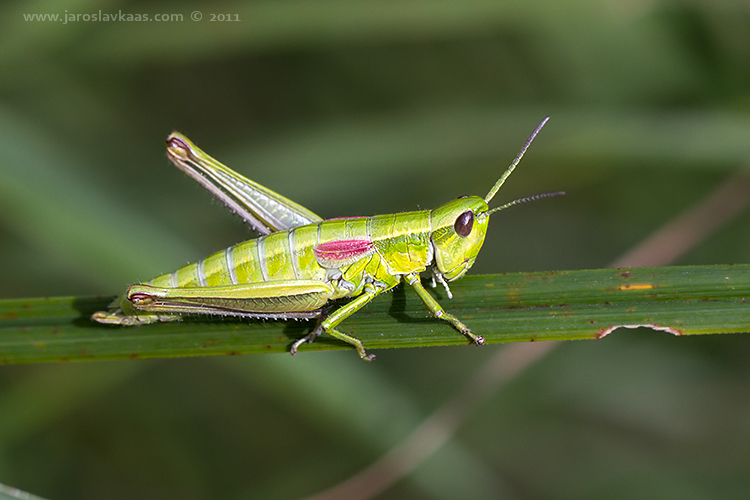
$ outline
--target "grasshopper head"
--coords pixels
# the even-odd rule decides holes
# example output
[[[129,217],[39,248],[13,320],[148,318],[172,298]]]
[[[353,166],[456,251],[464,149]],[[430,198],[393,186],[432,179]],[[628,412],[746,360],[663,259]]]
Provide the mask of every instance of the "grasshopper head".
[[[547,117],[539,124],[509,167],[496,183],[484,199],[474,196],[459,198],[443,205],[431,213],[432,242],[436,266],[446,280],[452,281],[463,276],[474,263],[484,241],[489,220],[491,214],[517,204],[542,198],[557,196],[564,194],[563,192],[546,193],[519,199],[489,210],[489,203],[519,163],[530,144],[549,118]]]
[[[431,212],[432,243],[434,251],[435,262],[439,270],[449,282],[463,276],[474,263],[484,241],[489,218],[486,214],[488,210],[488,204],[481,198],[472,196],[460,198],[447,203]]]

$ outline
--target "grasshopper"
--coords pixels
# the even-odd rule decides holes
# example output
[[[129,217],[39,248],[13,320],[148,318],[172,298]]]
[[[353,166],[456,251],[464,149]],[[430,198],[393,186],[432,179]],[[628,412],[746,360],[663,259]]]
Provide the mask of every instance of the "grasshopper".
[[[531,143],[549,118],[545,118],[535,129],[511,164],[485,197],[463,196],[435,209],[367,217],[346,217],[324,220],[309,210],[235,172],[208,155],[180,133],[172,133],[167,140],[167,155],[174,164],[208,190],[263,236],[242,242],[168,274],[161,275],[145,283],[132,285],[105,310],[92,315],[94,322],[127,326],[178,320],[185,314],[204,314],[279,319],[320,319],[312,333],[294,342],[290,350],[293,356],[301,344],[312,341],[324,332],[355,347],[362,359],[371,360],[375,357],[366,352],[360,340],[337,329],[339,324],[375,298],[397,286],[403,280],[410,285],[435,317],[448,322],[476,345],[484,344],[483,337],[475,334],[455,316],[445,311],[421,283],[420,273],[430,270],[433,288],[439,281],[452,299],[448,283],[462,277],[473,264],[483,244],[491,214],[520,203],[565,193],[547,193],[519,199],[492,209],[487,206],[518,164]],[[330,302],[344,298],[353,298],[349,302],[331,311]]]

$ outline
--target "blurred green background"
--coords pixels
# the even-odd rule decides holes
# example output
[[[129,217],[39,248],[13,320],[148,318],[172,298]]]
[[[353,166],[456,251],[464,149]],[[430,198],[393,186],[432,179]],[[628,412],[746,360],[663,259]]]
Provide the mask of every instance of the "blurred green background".
[[[569,194],[496,214],[473,274],[604,267],[692,205],[750,159],[750,3],[726,0],[418,1],[285,0],[244,2],[42,1],[0,4],[0,298],[120,293],[127,284],[153,277],[255,235],[165,158],[164,139],[176,129],[227,165],[327,217],[387,213],[432,207],[463,194],[485,195],[540,120],[553,117],[496,201],[563,189]],[[374,364],[361,363],[354,351],[150,361],[0,367],[0,481],[51,499],[115,499],[300,498],[342,481],[381,456],[461,386],[475,369],[504,346],[382,350]],[[750,485],[750,338],[739,336],[676,339],[663,333],[628,329],[596,342],[566,343],[499,392],[473,415],[452,442],[379,498],[400,499],[746,498]],[[678,261],[682,264],[750,262],[750,213],[744,212]],[[182,14],[182,22],[26,21],[27,14],[98,14]]]

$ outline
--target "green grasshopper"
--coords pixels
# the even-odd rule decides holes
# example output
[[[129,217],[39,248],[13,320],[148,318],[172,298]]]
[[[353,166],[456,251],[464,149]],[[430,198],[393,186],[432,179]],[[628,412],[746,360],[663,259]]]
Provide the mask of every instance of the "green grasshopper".
[[[485,344],[483,337],[475,334],[455,316],[445,311],[420,282],[420,273],[429,270],[432,275],[432,287],[441,282],[452,299],[448,283],[463,276],[474,263],[484,241],[490,215],[519,203],[565,193],[548,193],[519,199],[492,209],[487,205],[516,167],[534,138],[546,122],[546,117],[534,131],[509,167],[485,197],[463,196],[436,209],[368,217],[346,217],[324,220],[309,210],[235,172],[205,153],[183,135],[175,132],[167,138],[167,154],[173,163],[207,189],[260,233],[261,237],[240,243],[172,272],[132,286],[110,305],[110,310],[97,312],[91,317],[96,322],[126,326],[178,320],[184,314],[204,314],[279,319],[320,319],[312,333],[294,342],[290,349],[293,356],[301,344],[312,341],[323,332],[354,346],[363,360],[372,360],[375,355],[367,354],[360,340],[337,329],[338,325],[376,297],[392,289],[403,280],[410,285],[435,317],[449,322],[475,345]],[[329,313],[329,302],[343,298],[354,299]]]

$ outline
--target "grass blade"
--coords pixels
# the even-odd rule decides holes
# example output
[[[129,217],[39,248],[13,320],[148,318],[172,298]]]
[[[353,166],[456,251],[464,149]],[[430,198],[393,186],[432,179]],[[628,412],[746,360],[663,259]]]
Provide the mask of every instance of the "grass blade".
[[[619,326],[647,326],[684,335],[750,331],[747,298],[750,293],[750,265],[717,265],[524,273],[467,277],[453,285],[455,300],[449,301],[439,298],[445,306],[491,343],[515,341],[562,340],[599,338]],[[313,322],[254,321],[210,318],[190,318],[181,322],[127,328],[102,326],[89,321],[90,314],[105,307],[112,298],[90,297],[15,299],[0,301],[0,363],[18,363],[104,359],[144,358],[288,351],[291,342],[309,332]],[[464,338],[445,324],[431,317],[419,300],[412,292],[401,287],[346,321],[344,329],[354,333],[369,348],[453,345],[465,343]],[[344,344],[323,336],[313,344],[303,347],[312,350],[349,348]]]

